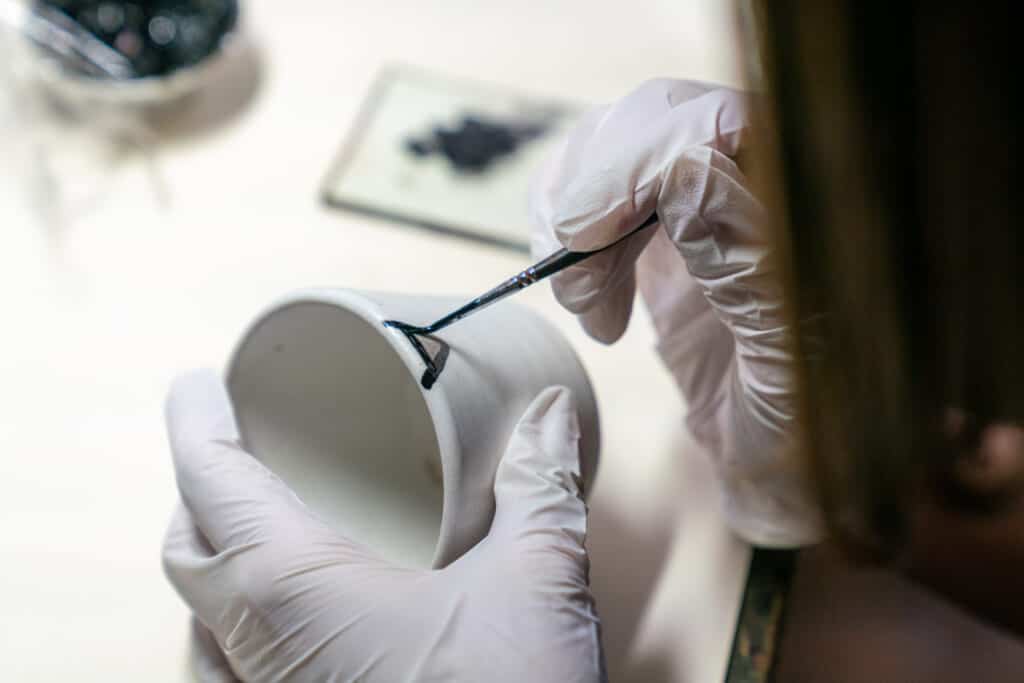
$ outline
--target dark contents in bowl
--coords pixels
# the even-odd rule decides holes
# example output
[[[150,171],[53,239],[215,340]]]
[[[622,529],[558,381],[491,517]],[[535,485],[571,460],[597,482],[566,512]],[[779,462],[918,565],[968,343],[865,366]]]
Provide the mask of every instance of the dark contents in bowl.
[[[58,9],[131,61],[136,77],[163,76],[181,68],[197,64],[216,50],[225,34],[234,28],[238,13],[238,0],[136,0],[132,2],[109,0],[37,0],[38,4]]]

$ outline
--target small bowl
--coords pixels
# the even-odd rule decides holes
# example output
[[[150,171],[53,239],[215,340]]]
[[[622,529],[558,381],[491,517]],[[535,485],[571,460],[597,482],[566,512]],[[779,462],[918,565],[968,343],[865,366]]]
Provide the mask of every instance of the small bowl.
[[[179,101],[200,90],[215,80],[215,74],[241,42],[242,25],[241,6],[237,3],[233,23],[219,38],[213,50],[199,61],[191,65],[176,68],[165,74],[123,79],[92,77],[75,72],[64,65],[56,58],[37,48],[28,50],[31,74],[46,90],[61,102],[71,106],[113,106],[130,110],[158,108]]]

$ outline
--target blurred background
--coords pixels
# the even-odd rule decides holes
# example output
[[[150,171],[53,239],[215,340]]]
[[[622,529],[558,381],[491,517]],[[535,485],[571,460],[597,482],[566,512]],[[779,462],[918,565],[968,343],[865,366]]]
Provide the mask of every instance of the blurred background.
[[[247,322],[270,301],[295,288],[318,285],[459,295],[476,294],[526,265],[523,182],[543,150],[584,107],[617,99],[648,78],[666,76],[741,85],[745,68],[736,51],[736,19],[729,4],[714,0],[527,3],[293,0],[225,2],[166,2],[164,19],[140,18],[124,3],[54,2],[42,9],[16,0],[0,0],[0,279],[4,293],[0,377],[0,644],[5,681],[186,681],[187,611],[162,576],[158,549],[176,497],[162,419],[162,397],[173,375],[196,366],[222,367]],[[601,469],[591,501],[592,580],[602,618],[612,681],[722,680],[749,551],[729,535],[715,511],[708,465],[683,434],[678,394],[653,353],[653,333],[641,314],[621,343],[606,349],[587,339],[542,286],[520,296],[569,336],[591,375],[602,409],[604,444]],[[393,160],[374,155],[375,122],[414,112],[433,95],[407,93],[395,103],[380,93],[403,76],[484,109],[528,139],[490,154],[508,157],[494,168],[444,146],[447,135],[472,127],[453,108],[451,121],[411,117]],[[523,112],[558,112],[535,141],[522,127]],[[53,6],[97,29],[98,45],[44,9]],[[108,54],[111,46],[134,57],[126,63]],[[458,162],[471,167],[446,176],[441,169]],[[377,177],[395,185],[366,186]]]

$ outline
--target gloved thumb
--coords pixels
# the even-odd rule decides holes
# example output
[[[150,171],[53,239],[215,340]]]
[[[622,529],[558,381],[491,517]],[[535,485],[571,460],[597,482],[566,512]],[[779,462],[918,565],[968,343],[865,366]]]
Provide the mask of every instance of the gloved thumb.
[[[558,548],[572,555],[584,556],[583,543],[586,532],[587,512],[582,496],[578,442],[580,435],[576,406],[570,391],[566,387],[548,387],[536,397],[517,424],[495,478],[496,512],[489,537],[511,538],[542,547]]]
[[[496,511],[491,531],[479,547],[483,551],[478,557],[494,563],[481,573],[496,601],[514,602],[507,608],[524,623],[546,623],[546,629],[517,635],[517,649],[523,661],[542,662],[549,680],[574,681],[607,680],[600,641],[600,622],[589,586],[589,563],[584,544],[587,527],[587,510],[582,498],[578,442],[580,435],[576,406],[569,390],[559,386],[546,388],[530,404],[515,428],[495,478]]]
[[[266,540],[272,535],[293,536],[301,529],[306,534],[323,526],[309,511],[285,483],[241,447],[228,394],[219,377],[210,370],[199,370],[179,377],[172,386],[166,402],[166,418],[177,483],[182,500],[202,534],[217,552],[233,547]]]

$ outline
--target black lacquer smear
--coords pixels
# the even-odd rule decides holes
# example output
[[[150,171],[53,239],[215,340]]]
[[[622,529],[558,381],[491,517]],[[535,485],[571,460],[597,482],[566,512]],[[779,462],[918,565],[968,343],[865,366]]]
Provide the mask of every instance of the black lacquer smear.
[[[444,157],[456,172],[471,174],[483,173],[500,158],[514,154],[522,144],[542,136],[550,128],[547,124],[539,122],[505,122],[476,115],[465,115],[456,126],[437,125],[426,135],[407,138],[404,143],[406,151],[412,156],[423,157],[438,155]]]
[[[384,326],[396,329],[406,337],[427,366],[421,378],[420,382],[424,389],[430,390],[438,379],[446,364],[450,351],[450,346],[435,337],[428,337],[433,341],[439,344],[439,349],[436,355],[432,357],[419,339],[419,328],[394,320],[384,321]]]

